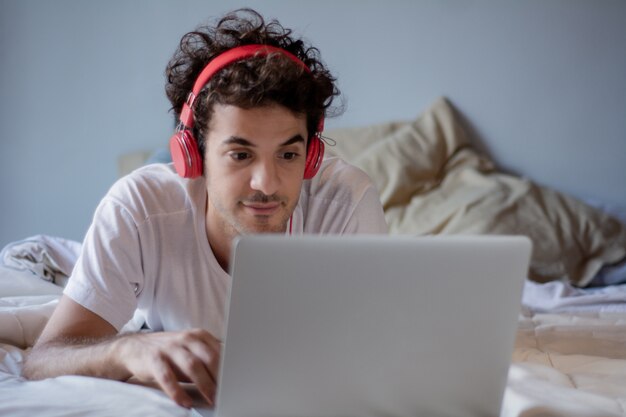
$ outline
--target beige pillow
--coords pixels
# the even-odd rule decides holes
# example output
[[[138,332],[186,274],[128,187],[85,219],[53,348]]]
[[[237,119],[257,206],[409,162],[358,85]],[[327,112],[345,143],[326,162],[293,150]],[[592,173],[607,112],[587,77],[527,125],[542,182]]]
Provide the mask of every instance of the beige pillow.
[[[522,234],[530,237],[534,245],[529,277],[540,282],[558,279],[566,279],[578,286],[587,285],[603,265],[616,263],[626,257],[626,226],[610,216],[571,197],[521,178],[497,172],[492,161],[477,151],[450,104],[442,97],[414,121],[388,123],[366,128],[338,129],[325,133],[337,141],[337,145],[329,148],[329,153],[340,156],[367,172],[378,187],[391,233],[404,234]]]

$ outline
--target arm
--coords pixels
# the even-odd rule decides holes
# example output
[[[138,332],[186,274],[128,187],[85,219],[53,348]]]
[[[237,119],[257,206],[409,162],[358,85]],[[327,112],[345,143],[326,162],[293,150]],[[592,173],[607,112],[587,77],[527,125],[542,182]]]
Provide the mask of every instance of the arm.
[[[22,374],[29,379],[40,379],[67,374],[93,376],[124,381],[133,376],[143,382],[156,382],[178,405],[191,406],[191,399],[178,382],[187,381],[195,383],[202,395],[212,404],[215,393],[219,360],[220,342],[204,330],[192,330],[181,332],[145,333],[118,335],[116,329],[104,319],[64,295],[27,359]]]

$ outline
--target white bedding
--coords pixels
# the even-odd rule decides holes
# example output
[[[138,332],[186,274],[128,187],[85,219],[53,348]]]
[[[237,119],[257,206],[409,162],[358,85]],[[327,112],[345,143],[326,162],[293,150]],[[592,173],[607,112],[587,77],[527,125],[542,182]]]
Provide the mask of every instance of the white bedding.
[[[504,401],[503,416],[543,416],[626,416],[626,312],[534,313],[527,311],[520,318],[517,338]],[[626,296],[626,289],[622,287],[614,289]]]
[[[67,376],[39,381],[28,381],[21,377],[22,364],[25,356],[41,331],[56,305],[62,291],[61,287],[39,278],[29,271],[20,271],[0,266],[0,416],[87,416],[91,417],[104,416],[193,416],[192,411],[179,407],[157,389],[120,382],[88,377]]]
[[[590,290],[576,289],[562,283],[538,284],[527,281],[525,289],[517,339],[505,394],[502,417],[557,416],[626,416],[626,285]],[[30,273],[0,267],[0,416],[109,416],[113,415],[136,416],[195,416],[196,412],[179,407],[157,389],[119,382],[87,377],[67,376],[40,381],[28,381],[20,377],[23,358],[50,315],[60,293],[60,288],[42,280]]]
[[[19,376],[25,351],[5,343],[0,345],[0,416],[90,416],[191,416],[191,412],[176,405],[161,392],[155,389],[121,382],[78,376],[66,376],[34,382],[25,380]]]

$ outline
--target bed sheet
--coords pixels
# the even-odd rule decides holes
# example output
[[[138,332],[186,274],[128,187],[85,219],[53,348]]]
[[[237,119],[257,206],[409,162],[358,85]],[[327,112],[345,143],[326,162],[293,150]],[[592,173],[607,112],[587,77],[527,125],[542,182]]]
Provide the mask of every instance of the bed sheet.
[[[51,416],[84,416],[88,417],[111,416],[181,416],[192,416],[192,411],[178,406],[157,389],[121,382],[89,377],[73,376],[66,376],[38,381],[27,381],[20,376],[22,364],[26,351],[8,344],[0,344],[0,415],[18,417]]]
[[[23,361],[51,314],[62,292],[62,288],[38,277],[28,271],[22,271],[0,266],[0,416],[86,416],[91,417],[116,415],[133,416],[194,416],[192,411],[178,406],[162,392],[155,388],[96,378],[76,376],[66,376],[38,381],[29,381],[21,377]]]
[[[502,417],[523,417],[579,416],[583,417],[626,416],[626,312],[602,312],[584,311],[551,313],[525,311],[520,317],[516,343],[509,372]]]
[[[517,337],[503,403],[502,417],[559,416],[597,417],[626,415],[626,285],[584,290],[559,282],[539,284],[528,281],[525,285],[523,304],[519,318]],[[21,416],[95,416],[114,415],[137,416],[197,416],[197,412],[177,406],[157,388],[82,376],[67,376],[39,381],[28,381],[20,376],[24,358],[55,306],[61,291],[59,287],[43,281],[30,273],[0,268],[0,415]]]

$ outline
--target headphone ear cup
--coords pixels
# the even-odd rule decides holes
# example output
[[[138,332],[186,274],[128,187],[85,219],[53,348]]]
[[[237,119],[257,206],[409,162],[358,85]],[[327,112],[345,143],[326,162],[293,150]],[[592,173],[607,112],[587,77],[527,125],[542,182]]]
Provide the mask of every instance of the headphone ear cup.
[[[195,178],[202,175],[202,159],[198,150],[197,143],[190,130],[185,129],[175,133],[170,139],[170,151],[175,168],[178,174],[184,178]]]
[[[307,153],[304,175],[305,180],[313,178],[318,172],[322,162],[324,153],[325,146],[323,142],[318,135],[314,135],[310,138],[310,142],[308,146]]]

